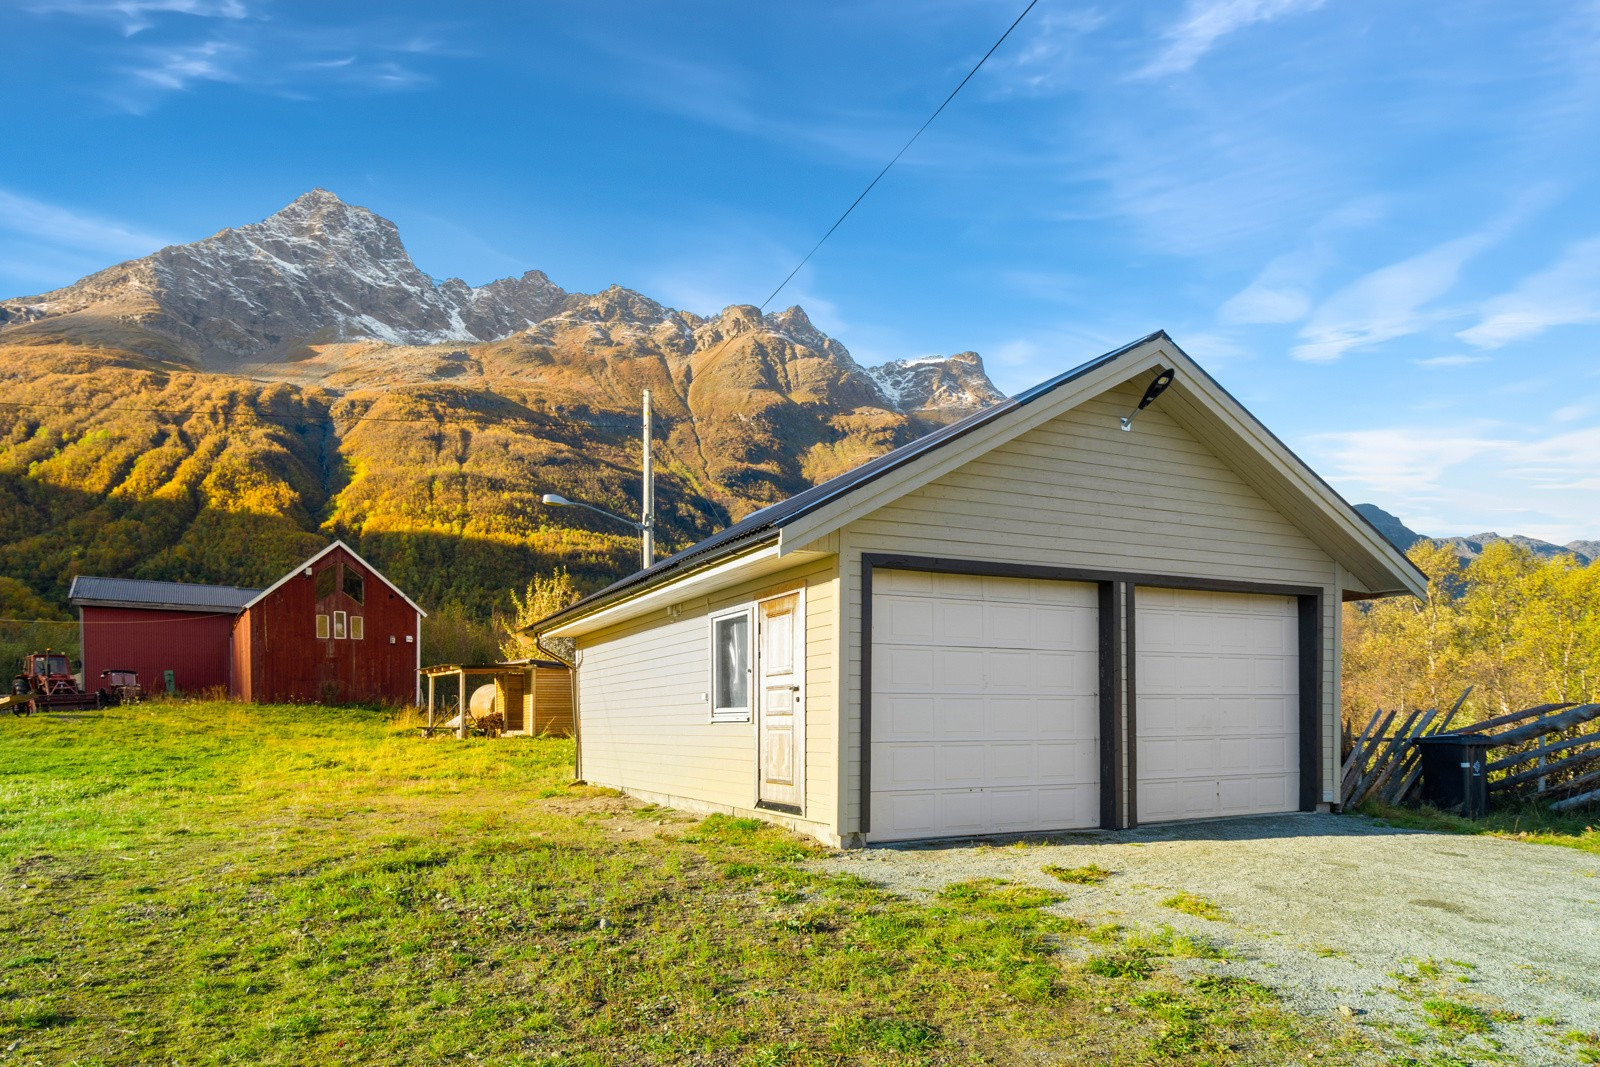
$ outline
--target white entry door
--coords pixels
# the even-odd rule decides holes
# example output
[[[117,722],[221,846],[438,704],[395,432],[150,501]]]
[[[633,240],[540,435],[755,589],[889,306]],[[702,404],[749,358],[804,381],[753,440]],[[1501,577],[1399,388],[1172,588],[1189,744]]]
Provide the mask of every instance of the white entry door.
[[[883,841],[1099,826],[1098,599],[1092,584],[877,569],[873,575],[871,654],[870,839]]]
[[[1139,588],[1135,595],[1136,708],[1136,816],[1140,823],[1297,810],[1299,803],[1299,741],[1298,604],[1294,597]]]
[[[757,669],[759,673],[757,734],[759,779],[758,798],[762,805],[801,813],[803,808],[804,765],[804,617],[802,593],[796,592],[760,602],[757,609],[758,637]]]

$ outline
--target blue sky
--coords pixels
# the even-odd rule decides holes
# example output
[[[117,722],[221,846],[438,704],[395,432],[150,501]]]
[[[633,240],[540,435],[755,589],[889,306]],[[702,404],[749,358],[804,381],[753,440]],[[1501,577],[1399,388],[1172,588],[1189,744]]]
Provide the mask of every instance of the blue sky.
[[[1600,3],[1586,2],[1395,4],[1363,0],[1166,0],[1129,4],[1045,0],[773,306],[800,303],[863,362],[976,349],[1008,393],[1156,328],[1164,328],[1350,500],[1379,502],[1425,533],[1520,532],[1559,541],[1600,535]],[[10,117],[0,168],[0,295],[35,294],[122,259],[263,217],[319,184],[396,221],[419,267],[477,283],[535,266],[572,291],[621,284],[697,313],[762,300],[1019,12],[1022,0],[803,3],[294,3],[281,0],[0,0],[0,78]]]

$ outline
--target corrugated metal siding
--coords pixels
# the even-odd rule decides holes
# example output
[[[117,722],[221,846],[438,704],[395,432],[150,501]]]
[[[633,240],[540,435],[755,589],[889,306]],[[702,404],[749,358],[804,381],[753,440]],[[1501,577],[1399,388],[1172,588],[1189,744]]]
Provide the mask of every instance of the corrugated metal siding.
[[[69,593],[69,600],[76,605],[86,605],[96,601],[109,602],[109,606],[146,605],[154,608],[223,610],[232,613],[242,609],[260,590],[235,587],[132,579],[122,579],[80,575],[74,578]]]
[[[247,652],[236,657],[248,660],[248,682],[235,685],[241,699],[263,702],[377,702],[410,703],[415,697],[417,647],[405,639],[417,632],[418,616],[415,610],[350,554],[339,548],[316,561],[313,577],[297,574],[243,614],[236,639],[250,642]],[[364,604],[345,596],[337,581],[333,592],[319,601],[316,595],[316,573],[339,564],[359,571],[365,576]],[[364,638],[360,640],[315,637],[315,617],[337,611],[364,617]]]
[[[193,612],[132,608],[85,606],[80,608],[85,685],[91,691],[101,687],[100,672],[110,669],[131,669],[138,673],[140,682],[149,692],[164,691],[164,671],[173,670],[176,687],[189,693],[229,685],[231,612]]]
[[[837,794],[836,644],[833,639],[837,573],[833,557],[684,603],[676,619],[662,613],[579,639],[578,700],[584,777],[591,783],[737,810],[753,810],[756,797],[756,755],[754,723],[709,722],[709,614],[804,586],[806,593],[806,790],[804,823],[826,836],[835,826]]]
[[[842,831],[851,832],[859,827],[861,554],[890,553],[1321,587],[1325,598],[1324,663],[1335,663],[1338,601],[1333,560],[1201,442],[1164,412],[1159,402],[1141,414],[1132,433],[1120,431],[1117,420],[1136,404],[1144,388],[1141,381],[1112,390],[843,528],[841,540],[842,651],[847,699]],[[1324,781],[1331,781],[1331,748],[1337,705],[1330,671],[1324,673]]]

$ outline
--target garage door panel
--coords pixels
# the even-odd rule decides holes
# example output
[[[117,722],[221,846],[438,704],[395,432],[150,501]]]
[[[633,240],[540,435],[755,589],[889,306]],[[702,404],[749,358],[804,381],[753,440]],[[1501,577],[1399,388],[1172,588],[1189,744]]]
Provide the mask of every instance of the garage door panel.
[[[1295,598],[1179,590],[1148,590],[1142,587],[1136,592],[1136,813],[1140,822],[1294,810],[1298,801],[1299,777],[1298,606]]]
[[[1052,693],[1063,696],[1081,693],[1086,685],[1097,684],[1097,669],[1092,652],[1019,650],[924,646],[874,646],[874,692],[883,694],[940,692],[945,693]]]
[[[1055,788],[990,788],[967,791],[925,791],[888,794],[875,799],[873,836],[885,839],[903,839],[1032,831],[1093,825],[1098,819],[1099,796],[1097,787],[1081,785]]]
[[[1098,735],[1093,726],[1099,712],[1096,697],[1062,696],[1059,709],[1024,695],[888,694],[874,702],[874,737],[885,742],[1017,740],[1024,741],[1080,740],[1095,741]]]
[[[885,791],[947,788],[981,788],[988,784],[1003,786],[1036,785],[1064,786],[1082,782],[1097,775],[1098,741],[1089,740],[1049,743],[980,741],[949,745],[914,742],[873,742],[872,749],[875,787]]]
[[[877,570],[874,574],[871,768],[872,838],[881,840],[1069,828],[1099,824],[1098,595],[1088,584]]]
[[[933,675],[935,655],[928,648],[885,646],[874,657],[874,675],[882,677],[882,692],[914,691],[926,687],[926,681]]]

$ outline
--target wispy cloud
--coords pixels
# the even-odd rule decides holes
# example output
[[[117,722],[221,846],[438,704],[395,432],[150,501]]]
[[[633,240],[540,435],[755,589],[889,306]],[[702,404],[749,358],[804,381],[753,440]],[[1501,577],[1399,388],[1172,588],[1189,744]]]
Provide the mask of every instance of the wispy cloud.
[[[1313,226],[1301,245],[1272,259],[1247,287],[1226,300],[1218,312],[1218,320],[1224,324],[1286,324],[1303,320],[1313,308],[1313,287],[1334,262],[1333,239],[1343,232],[1368,225],[1382,216],[1385,207],[1379,197],[1362,197],[1339,208]]]
[[[244,79],[242,68],[251,58],[249,50],[235,43],[222,40],[210,40],[204,42],[143,50],[140,61],[127,69],[137,88],[160,92],[189,90],[196,82],[238,82]],[[136,92],[124,99],[143,101],[145,94]],[[141,110],[135,106],[129,110]]]
[[[1418,255],[1371,272],[1339,291],[1318,307],[1299,335],[1302,342],[1292,352],[1295,359],[1317,362],[1337,360],[1350,350],[1413,334],[1437,318],[1424,310],[1426,305],[1446,294],[1455,284],[1465,263],[1492,242],[1487,235],[1472,235],[1444,243]]]
[[[998,54],[987,63],[988,83],[1005,92],[1041,95],[1056,92],[1080,83],[1084,75],[1080,62],[1085,40],[1106,24],[1109,17],[1095,9],[1041,12],[1034,15],[1026,36],[1019,41],[1014,51]]]
[[[167,238],[118,222],[0,189],[0,231],[45,242],[49,245],[114,256],[135,256],[144,255],[173,242]]]
[[[1335,361],[1349,351],[1414,334],[1456,313],[1427,307],[1454,288],[1467,261],[1506,238],[1523,219],[1550,201],[1554,191],[1549,185],[1528,188],[1503,214],[1479,231],[1440,244],[1411,258],[1377,269],[1341,289],[1318,306],[1298,335],[1302,343],[1291,352],[1296,359],[1313,362]]]
[[[1483,363],[1488,361],[1489,357],[1481,355],[1457,354],[1446,355],[1421,359],[1415,361],[1418,366],[1429,368],[1443,368],[1464,366]]]
[[[424,30],[377,20],[358,24],[310,26],[274,16],[240,0],[25,0],[24,10],[38,16],[61,16],[118,23],[126,36],[133,37],[160,23],[163,30],[129,40],[115,60],[104,68],[110,75],[99,91],[117,107],[134,114],[147,114],[173,94],[194,91],[207,84],[233,84],[248,90],[297,99],[310,99],[317,89],[337,87],[376,92],[416,89],[433,83],[434,77],[416,64],[419,57],[459,56],[466,54]],[[184,32],[197,26],[202,32],[197,37]]]
[[[1446,480],[1448,471],[1492,453],[1503,453],[1511,443],[1488,435],[1468,433],[1441,433],[1429,428],[1395,427],[1315,435],[1311,443],[1323,455],[1326,472],[1337,480],[1389,499],[1429,499]]]
[[[1325,0],[1188,0],[1182,19],[1163,34],[1166,44],[1164,50],[1137,74],[1141,77],[1156,77],[1184,72],[1190,69],[1224,37],[1251,25],[1313,10],[1322,6]]]
[[[131,36],[154,25],[157,16],[174,14],[194,17],[237,20],[249,17],[250,12],[242,0],[24,0],[23,9],[35,15],[66,15],[101,19],[119,24],[124,33]]]
[[[1464,341],[1480,348],[1492,349],[1534,336],[1555,326],[1600,323],[1600,234],[1574,245],[1552,266],[1527,278],[1513,290],[1485,303],[1479,323],[1456,334]]]
[[[1452,525],[1435,532],[1466,533],[1477,527],[1511,526],[1502,532],[1520,532],[1561,542],[1581,536],[1594,537],[1597,531],[1567,524],[1566,517],[1600,513],[1600,426],[1586,426],[1542,437],[1518,435],[1501,426],[1481,424],[1452,432],[1425,426],[1392,427],[1312,436],[1308,442],[1320,468],[1349,495],[1401,503],[1414,511],[1451,517],[1434,521]]]

